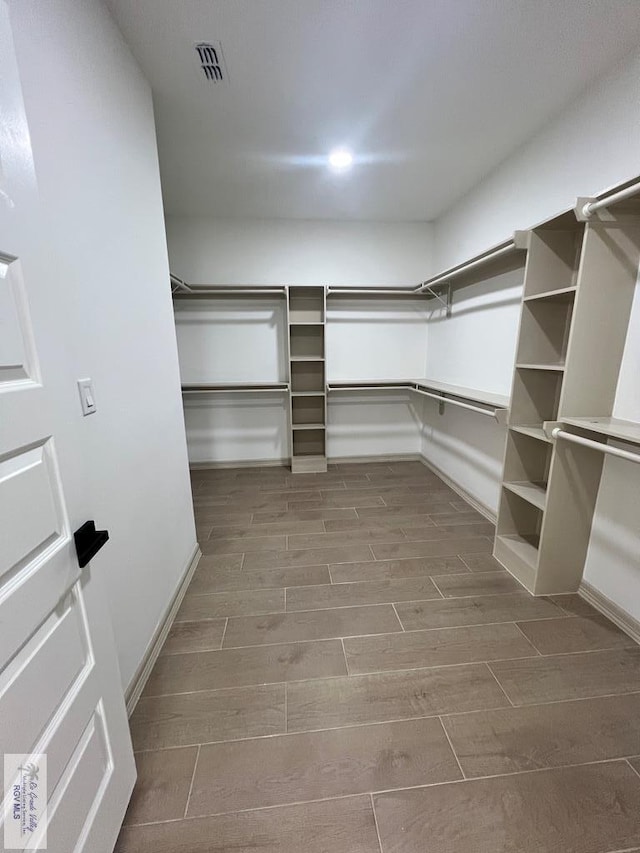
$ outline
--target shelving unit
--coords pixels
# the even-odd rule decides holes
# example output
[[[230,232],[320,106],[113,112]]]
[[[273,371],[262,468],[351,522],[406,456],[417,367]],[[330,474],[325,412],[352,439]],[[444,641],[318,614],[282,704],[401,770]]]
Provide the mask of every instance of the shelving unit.
[[[605,215],[588,220],[569,211],[531,231],[513,381],[512,398],[494,555],[533,595],[575,592],[578,588],[584,567],[606,448],[601,447],[610,439],[640,441],[640,425],[612,418],[614,399],[640,261],[640,214],[636,210],[608,208]],[[597,434],[601,442],[576,443],[564,432],[565,439],[554,440],[553,429],[559,425],[580,435]]]
[[[535,591],[540,548],[548,499],[548,487],[553,448],[544,431],[543,423],[557,419],[562,391],[569,338],[571,330],[584,225],[578,222],[570,211],[530,231],[514,371],[509,428],[505,450],[502,487],[494,554],[529,590]]]
[[[326,429],[325,348],[326,288],[310,286],[300,287],[290,286],[288,290],[287,308],[289,373],[291,385],[290,406],[290,428],[291,467],[293,473],[312,472],[322,472],[327,470],[326,450]]]

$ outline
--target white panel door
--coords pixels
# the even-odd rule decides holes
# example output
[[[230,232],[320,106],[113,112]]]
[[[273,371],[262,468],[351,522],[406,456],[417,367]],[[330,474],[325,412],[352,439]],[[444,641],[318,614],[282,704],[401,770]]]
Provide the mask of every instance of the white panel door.
[[[0,0],[0,758],[9,753],[47,756],[48,808],[47,849],[53,853],[111,853],[135,778],[134,761],[111,628],[97,577],[78,566],[64,493],[73,491],[75,502],[83,489],[78,464],[63,464],[58,449],[61,423],[71,422],[77,413],[61,411],[59,380],[69,372],[64,336],[46,316],[52,296],[47,279],[46,239],[6,0]],[[38,837],[31,836],[24,849],[38,849]],[[2,809],[3,821],[10,819],[10,813]]]

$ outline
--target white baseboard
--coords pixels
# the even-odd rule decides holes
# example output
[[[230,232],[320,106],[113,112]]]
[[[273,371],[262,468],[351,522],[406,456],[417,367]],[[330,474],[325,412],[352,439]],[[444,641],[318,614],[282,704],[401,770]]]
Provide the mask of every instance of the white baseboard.
[[[465,501],[485,517],[494,525],[497,523],[497,515],[495,512],[472,496],[463,488],[457,483],[448,477],[445,473],[427,459],[422,453],[419,457],[423,464],[430,470],[443,480],[446,485],[454,491]]]
[[[199,545],[197,543],[188,561],[177,589],[173,597],[158,624],[141,663],[135,673],[125,693],[125,699],[128,717],[130,717],[134,710],[164,643],[202,555]]]
[[[420,461],[422,456],[418,453],[408,453],[404,454],[371,455],[365,456],[331,457],[327,457],[328,464],[349,464],[380,463],[395,462]]]
[[[249,460],[201,462],[197,463],[191,462],[189,466],[191,471],[214,469],[242,468],[247,467],[290,467],[291,459],[288,457],[280,459],[261,459]],[[405,454],[395,454],[360,456],[338,457],[327,457],[328,464],[332,464],[386,462],[419,461],[423,458],[419,453],[407,453]]]
[[[260,467],[275,467],[290,466],[290,457],[279,459],[272,459],[238,460],[202,462],[190,462],[189,467],[191,471],[214,469],[245,468]]]
[[[615,624],[631,638],[640,645],[640,621],[637,620],[585,580],[582,580],[577,593],[586,601]]]

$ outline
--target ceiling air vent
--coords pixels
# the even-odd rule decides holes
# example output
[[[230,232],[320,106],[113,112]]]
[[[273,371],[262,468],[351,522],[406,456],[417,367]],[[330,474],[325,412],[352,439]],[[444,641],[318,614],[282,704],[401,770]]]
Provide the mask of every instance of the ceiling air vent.
[[[224,62],[222,47],[220,42],[202,42],[195,45],[202,71],[206,79],[212,82],[226,82],[228,76]]]

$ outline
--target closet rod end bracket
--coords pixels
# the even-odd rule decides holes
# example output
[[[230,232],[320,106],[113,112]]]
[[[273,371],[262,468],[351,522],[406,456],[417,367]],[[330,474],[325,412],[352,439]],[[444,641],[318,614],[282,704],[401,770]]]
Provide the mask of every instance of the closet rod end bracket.
[[[527,251],[529,248],[531,231],[527,230],[516,230],[513,234],[513,242],[516,249],[521,250]]]
[[[592,216],[591,205],[597,200],[592,197],[578,197],[576,200],[576,205],[574,211],[577,222],[588,222]]]
[[[555,442],[555,437],[553,433],[555,429],[563,427],[563,422],[558,420],[554,421],[547,421],[543,422],[543,430],[547,438],[551,441]]]

